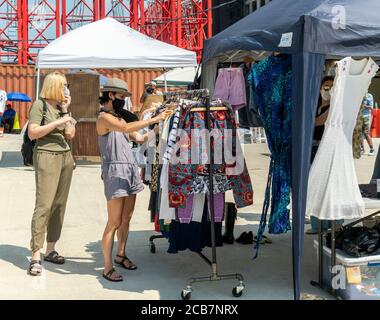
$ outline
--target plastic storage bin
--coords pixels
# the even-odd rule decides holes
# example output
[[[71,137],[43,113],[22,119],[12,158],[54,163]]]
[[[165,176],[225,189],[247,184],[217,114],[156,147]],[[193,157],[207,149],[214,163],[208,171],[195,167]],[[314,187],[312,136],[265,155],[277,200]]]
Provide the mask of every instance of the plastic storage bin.
[[[340,250],[336,248],[336,265],[340,266],[335,275],[334,283],[339,285],[336,288],[336,294],[341,298],[345,300],[380,300],[380,255],[356,258],[348,256]],[[323,279],[323,285],[331,289],[332,288],[332,284],[330,272],[331,264],[331,250],[324,245],[323,270],[324,274]],[[314,245],[318,254],[318,241],[314,240]]]

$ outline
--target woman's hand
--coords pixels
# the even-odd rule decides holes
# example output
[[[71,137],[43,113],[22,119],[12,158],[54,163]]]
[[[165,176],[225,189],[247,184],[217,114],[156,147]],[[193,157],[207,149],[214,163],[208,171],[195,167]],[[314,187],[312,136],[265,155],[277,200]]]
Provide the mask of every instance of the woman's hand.
[[[157,123],[161,122],[165,120],[170,116],[171,116],[173,112],[170,110],[166,110],[159,115],[151,119],[153,124],[156,123]]]
[[[68,116],[64,116],[66,117],[61,118],[50,123],[42,126],[34,123],[29,125],[28,130],[28,134],[30,139],[32,140],[39,139],[47,135],[55,129],[61,127],[61,130],[65,129],[66,125],[66,124],[70,123],[73,119]]]
[[[69,105],[70,107],[71,101],[71,96],[65,96],[65,100],[63,101],[61,106],[62,112],[67,112],[68,110]]]
[[[55,121],[57,126],[57,127],[65,125],[65,126],[70,123],[74,123],[75,120],[71,117],[70,116],[67,116],[63,117]]]

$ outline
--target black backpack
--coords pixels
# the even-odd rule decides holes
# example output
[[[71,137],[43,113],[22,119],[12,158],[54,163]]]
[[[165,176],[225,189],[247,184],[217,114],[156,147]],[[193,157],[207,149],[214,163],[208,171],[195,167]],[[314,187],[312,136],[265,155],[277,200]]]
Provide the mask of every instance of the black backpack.
[[[30,140],[28,133],[28,129],[29,125],[28,125],[25,132],[24,132],[22,148],[21,147],[21,152],[23,157],[23,161],[25,166],[33,166],[33,151],[36,141],[37,140]],[[41,126],[44,125],[47,111],[47,107],[46,103],[42,98],[41,100],[43,103],[43,118],[42,116]]]

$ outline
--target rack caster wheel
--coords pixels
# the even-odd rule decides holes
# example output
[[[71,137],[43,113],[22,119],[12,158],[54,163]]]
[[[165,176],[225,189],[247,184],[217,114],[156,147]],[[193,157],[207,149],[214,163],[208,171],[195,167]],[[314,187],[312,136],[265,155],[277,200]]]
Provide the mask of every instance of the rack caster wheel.
[[[241,297],[243,293],[244,287],[242,286],[236,286],[238,287],[234,287],[232,291],[232,295],[235,297]]]
[[[154,243],[151,243],[150,246],[150,251],[152,254],[156,253],[156,247]]]
[[[184,300],[190,300],[191,298],[191,291],[190,291],[186,289],[184,289],[181,293],[181,298]]]

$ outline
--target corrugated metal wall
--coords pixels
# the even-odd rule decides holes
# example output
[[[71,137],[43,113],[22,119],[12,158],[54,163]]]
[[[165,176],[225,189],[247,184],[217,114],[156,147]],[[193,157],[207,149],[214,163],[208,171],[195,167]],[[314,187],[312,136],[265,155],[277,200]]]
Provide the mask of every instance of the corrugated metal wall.
[[[35,98],[35,70],[34,66],[3,65],[0,65],[0,90],[5,90],[6,92],[19,91],[28,95],[34,100]],[[149,81],[161,75],[164,71],[160,70],[112,70],[102,69],[96,71],[105,76],[110,77],[116,77],[125,80],[127,82],[132,94],[132,101],[134,106],[141,107],[139,100],[144,90],[144,84]],[[23,127],[26,122],[28,115],[28,111],[32,103],[24,103],[14,102],[13,105],[18,113],[19,115],[20,127]],[[43,70],[43,74],[51,71]]]
[[[0,89],[7,92],[18,91],[26,94],[34,100],[35,75],[35,71],[34,67],[30,66],[6,65],[0,65]],[[28,113],[31,103],[11,102],[17,112],[19,116],[20,126],[22,128],[26,121]]]

